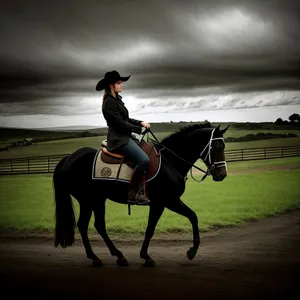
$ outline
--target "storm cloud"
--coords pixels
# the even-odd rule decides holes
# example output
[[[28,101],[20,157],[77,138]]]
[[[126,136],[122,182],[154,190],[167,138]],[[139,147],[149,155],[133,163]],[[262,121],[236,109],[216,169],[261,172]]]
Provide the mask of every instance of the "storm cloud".
[[[300,21],[298,13],[300,9],[300,1],[286,0],[269,1],[249,0],[165,1],[95,1],[46,1],[42,0],[30,1],[1,1],[0,20],[0,37],[2,42],[0,49],[0,115],[27,114],[75,114],[85,109],[84,113],[92,113],[101,95],[95,89],[97,82],[104,76],[105,72],[115,69],[125,76],[131,75],[130,80],[124,84],[124,93],[139,100],[141,109],[148,111],[159,101],[160,110],[174,102],[177,109],[234,108],[243,106],[300,104],[300,58]],[[218,98],[215,102],[211,102],[215,95],[228,99],[227,94],[234,95],[225,102]],[[257,93],[264,99],[261,104],[252,97]],[[97,112],[102,113],[98,106]],[[265,97],[266,92],[271,92]]]

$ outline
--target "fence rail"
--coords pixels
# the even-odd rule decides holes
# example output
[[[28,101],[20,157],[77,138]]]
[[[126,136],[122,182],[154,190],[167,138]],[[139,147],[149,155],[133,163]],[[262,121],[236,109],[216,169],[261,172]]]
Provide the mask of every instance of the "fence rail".
[[[54,169],[56,165],[62,158],[69,154],[60,154],[58,155],[40,156],[20,158],[4,159],[0,159],[0,175],[30,174],[53,173]],[[226,162],[233,162],[255,160],[291,157],[300,156],[300,145],[292,145],[290,146],[275,147],[255,148],[247,148],[243,149],[229,150],[225,152]]]
[[[69,154],[62,154],[58,155],[41,156],[31,157],[18,158],[8,159],[0,159],[0,175],[5,175],[26,174],[34,174],[49,173],[53,173],[54,169],[57,164],[62,158]]]
[[[225,152],[226,160],[227,162],[240,161],[256,160],[265,159],[280,158],[300,156],[300,145],[293,145],[289,146],[273,147],[255,148],[251,148],[231,150]]]

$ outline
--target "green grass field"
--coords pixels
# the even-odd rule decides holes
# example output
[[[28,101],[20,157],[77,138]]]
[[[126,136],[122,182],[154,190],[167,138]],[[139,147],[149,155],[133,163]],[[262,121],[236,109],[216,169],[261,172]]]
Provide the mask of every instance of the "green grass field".
[[[299,187],[300,177],[300,157],[295,158],[275,159],[263,161],[229,163],[228,167],[229,173],[227,178],[222,182],[214,182],[209,178],[202,182],[198,183],[189,178],[187,182],[187,187],[182,199],[198,214],[200,230],[205,231],[217,227],[236,226],[248,220],[253,220],[272,215],[281,213],[287,210],[300,207],[300,191]],[[53,217],[54,211],[54,205],[52,185],[52,174],[44,175],[26,175],[0,176],[1,197],[0,204],[0,229],[5,230],[18,230],[22,231],[49,230],[53,231],[54,225]],[[132,207],[132,215],[128,216],[126,205],[122,205],[107,201],[107,210],[106,219],[109,233],[128,234],[143,234],[147,224],[148,207]],[[191,226],[187,219],[167,210],[166,209],[158,224],[156,232],[164,233],[169,232],[191,232]],[[78,218],[78,203],[74,200],[76,214]],[[90,225],[91,232],[95,232],[92,219]],[[289,170],[282,170],[282,166],[289,168]],[[202,175],[197,174],[196,177],[200,179]],[[240,169],[246,173],[239,174]]]

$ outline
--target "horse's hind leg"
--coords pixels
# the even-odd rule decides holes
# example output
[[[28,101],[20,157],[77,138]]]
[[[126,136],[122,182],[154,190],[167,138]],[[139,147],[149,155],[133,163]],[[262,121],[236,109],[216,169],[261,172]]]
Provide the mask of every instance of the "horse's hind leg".
[[[81,202],[80,205],[80,213],[79,218],[77,224],[78,229],[81,235],[84,246],[86,252],[87,258],[93,260],[93,265],[96,266],[101,266],[102,264],[101,260],[95,255],[91,247],[91,245],[88,236],[88,227],[92,213],[92,208],[87,204],[85,204]]]
[[[112,256],[116,256],[118,258],[117,261],[118,265],[123,266],[128,266],[128,262],[121,251],[117,249],[109,237],[106,230],[105,217],[105,201],[100,200],[96,200],[93,207],[94,213],[95,221],[94,225],[97,231],[101,236],[106,244]]]

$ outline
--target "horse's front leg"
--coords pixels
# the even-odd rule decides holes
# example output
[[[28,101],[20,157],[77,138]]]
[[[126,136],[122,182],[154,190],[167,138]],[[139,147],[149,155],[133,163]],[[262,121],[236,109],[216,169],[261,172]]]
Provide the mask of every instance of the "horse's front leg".
[[[193,233],[193,246],[187,251],[187,255],[188,259],[192,260],[195,256],[198,250],[200,243],[200,237],[198,225],[198,219],[196,213],[186,205],[179,199],[178,200],[174,200],[172,203],[171,201],[165,206],[170,210],[188,218],[192,225]]]
[[[151,202],[150,207],[147,229],[146,228],[145,236],[142,247],[140,253],[140,255],[141,259],[145,259],[145,263],[144,266],[155,266],[155,262],[154,261],[148,254],[148,249],[150,241],[153,236],[156,226],[164,210],[164,206],[161,204],[152,204]]]

